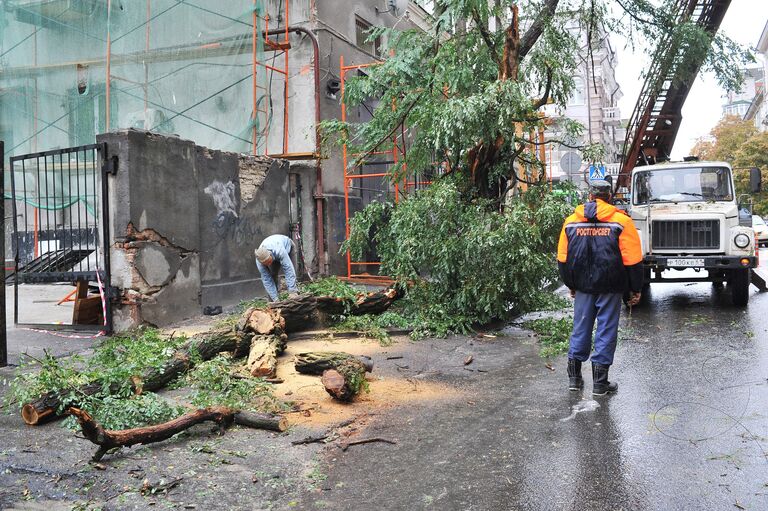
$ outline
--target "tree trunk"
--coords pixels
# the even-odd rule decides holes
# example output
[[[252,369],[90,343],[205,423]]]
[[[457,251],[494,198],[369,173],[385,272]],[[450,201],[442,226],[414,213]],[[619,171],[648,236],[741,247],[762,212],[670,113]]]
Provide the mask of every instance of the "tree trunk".
[[[193,364],[193,353],[203,361],[211,359],[221,352],[233,352],[236,357],[245,356],[250,345],[251,335],[236,333],[228,329],[223,329],[210,332],[193,337],[175,352],[173,356],[162,367],[149,369],[142,376],[135,376],[131,378],[131,385],[135,392],[154,391],[161,389],[181,374],[191,368]],[[49,392],[32,402],[24,404],[21,415],[27,425],[40,425],[63,417],[59,412],[65,393],[55,392]],[[102,384],[95,382],[76,389],[75,395],[90,396],[102,390]]]
[[[360,361],[363,365],[366,372],[371,372],[373,368],[373,362],[368,358],[362,359],[346,353],[340,352],[306,352],[295,355],[295,368],[298,373],[312,375],[322,375],[325,370],[334,369],[340,364],[350,359],[355,359]]]
[[[288,425],[287,419],[278,415],[250,412],[241,410],[235,413],[234,418],[235,425],[236,424],[256,429],[261,429],[279,432],[283,432],[287,429]]]
[[[398,287],[390,287],[381,291],[360,295],[349,307],[348,312],[345,308],[345,303],[340,299],[332,297],[326,296],[317,297],[317,308],[323,313],[336,315],[348,313],[352,315],[380,314],[386,311],[395,301],[403,296],[403,291]]]
[[[365,367],[362,362],[354,358],[351,358],[339,364],[333,369],[329,369],[323,372],[321,379],[322,383],[329,395],[335,399],[345,402],[350,402],[362,390],[367,388],[367,383],[365,379]]]
[[[287,337],[284,333],[279,335],[262,335],[254,337],[251,346],[246,366],[251,375],[257,377],[274,378],[276,374],[277,364],[277,357],[285,350]]]
[[[276,311],[285,319],[285,327],[284,329],[285,333],[309,329],[317,323],[317,301],[315,297],[309,294],[299,295],[299,297],[271,303],[269,309]]]

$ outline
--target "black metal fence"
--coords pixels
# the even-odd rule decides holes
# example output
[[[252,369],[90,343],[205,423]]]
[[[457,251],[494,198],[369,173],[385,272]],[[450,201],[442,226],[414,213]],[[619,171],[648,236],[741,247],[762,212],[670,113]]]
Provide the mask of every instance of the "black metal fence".
[[[5,276],[5,163],[4,142],[0,139],[0,241],[0,254],[2,254],[2,265],[0,268],[0,281],[3,285],[0,295],[0,367],[7,367],[8,360],[6,314]]]
[[[13,224],[12,249],[15,257],[14,292],[18,304],[18,284],[61,283],[87,282],[97,284],[104,293],[108,282],[108,236],[105,222],[107,207],[104,177],[105,146],[100,143],[83,146],[10,157],[11,194],[13,207]],[[18,305],[13,313],[18,324]]]

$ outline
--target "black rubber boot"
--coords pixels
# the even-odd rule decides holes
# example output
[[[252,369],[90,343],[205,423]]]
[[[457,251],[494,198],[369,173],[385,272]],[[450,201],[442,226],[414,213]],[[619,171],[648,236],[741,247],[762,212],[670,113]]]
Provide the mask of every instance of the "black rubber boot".
[[[601,396],[610,393],[616,392],[618,389],[618,383],[613,383],[608,381],[609,366],[592,363],[593,385],[593,390],[592,394],[595,396]]]
[[[569,390],[573,391],[577,391],[583,389],[584,385],[584,381],[582,377],[581,368],[582,362],[578,360],[569,358],[568,361],[567,369],[569,380]]]

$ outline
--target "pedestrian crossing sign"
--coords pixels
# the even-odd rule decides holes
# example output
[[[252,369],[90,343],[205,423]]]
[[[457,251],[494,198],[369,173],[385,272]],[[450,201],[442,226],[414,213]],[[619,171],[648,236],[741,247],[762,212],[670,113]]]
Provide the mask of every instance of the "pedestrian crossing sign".
[[[604,165],[597,165],[593,164],[589,166],[589,180],[604,180],[606,175],[606,170]]]

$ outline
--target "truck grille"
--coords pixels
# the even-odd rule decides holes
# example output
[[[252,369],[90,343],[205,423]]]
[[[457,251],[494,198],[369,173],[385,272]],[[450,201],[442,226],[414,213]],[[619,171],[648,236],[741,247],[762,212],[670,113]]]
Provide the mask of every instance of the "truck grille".
[[[652,225],[652,249],[718,249],[720,242],[720,225],[718,220],[653,220]]]

